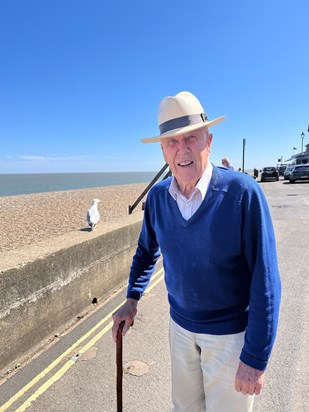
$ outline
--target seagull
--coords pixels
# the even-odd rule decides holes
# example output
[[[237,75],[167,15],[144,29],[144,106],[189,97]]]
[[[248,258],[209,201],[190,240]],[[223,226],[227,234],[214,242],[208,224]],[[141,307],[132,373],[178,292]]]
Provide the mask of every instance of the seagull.
[[[98,204],[100,201],[100,199],[93,199],[91,207],[88,209],[87,214],[87,221],[92,231],[97,225],[100,219],[100,215],[98,209]]]

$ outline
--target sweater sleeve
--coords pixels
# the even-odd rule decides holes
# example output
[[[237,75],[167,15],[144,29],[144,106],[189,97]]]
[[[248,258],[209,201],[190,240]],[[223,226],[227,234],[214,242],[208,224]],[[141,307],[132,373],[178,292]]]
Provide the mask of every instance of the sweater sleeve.
[[[144,211],[144,217],[141,232],[139,237],[138,244],[135,255],[134,255],[130,272],[128,289],[127,292],[127,298],[132,298],[138,300],[141,298],[145,290],[148,285],[155,268],[155,265],[160,256],[160,252],[154,229],[151,220],[151,213],[152,213],[150,204],[151,192],[150,192],[147,198]]]
[[[242,200],[243,225],[242,229],[243,243],[243,247],[252,277],[250,289],[250,294],[248,320],[248,324],[245,336],[245,343],[240,358],[244,363],[258,370],[265,370],[269,359],[276,335],[278,323],[281,291],[281,284],[277,259],[275,236],[271,216],[266,199],[261,189],[255,184],[251,189],[246,191]]]

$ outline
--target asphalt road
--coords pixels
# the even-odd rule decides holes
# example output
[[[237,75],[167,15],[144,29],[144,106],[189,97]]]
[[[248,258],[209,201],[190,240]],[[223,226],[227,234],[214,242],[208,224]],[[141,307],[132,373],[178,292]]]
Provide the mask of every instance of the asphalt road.
[[[46,341],[45,345],[13,372],[0,382],[0,412],[8,411],[83,412],[93,410],[107,412],[116,410],[116,382],[115,345],[111,338],[111,314],[124,299],[125,285],[114,292],[97,306],[80,315],[81,319],[68,327],[66,331]],[[279,262],[283,289],[281,314],[277,340],[267,372],[265,384],[262,394],[256,398],[254,412],[309,412],[308,370],[309,360],[309,323],[308,319],[309,307],[308,275],[309,253],[308,243],[309,237],[309,183],[290,184],[281,180],[277,182],[268,182],[260,183],[267,197],[273,219],[277,241]],[[123,411],[166,412],[171,410],[169,354],[167,337],[168,325],[168,309],[161,265],[158,265],[158,270],[145,296],[139,304],[139,311],[134,325],[124,339],[123,346],[123,361],[126,371],[123,381]]]

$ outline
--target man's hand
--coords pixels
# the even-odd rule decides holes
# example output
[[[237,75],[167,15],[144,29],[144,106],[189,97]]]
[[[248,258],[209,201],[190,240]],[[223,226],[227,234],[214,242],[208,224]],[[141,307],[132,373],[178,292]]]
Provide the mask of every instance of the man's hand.
[[[124,321],[125,323],[122,332],[122,336],[124,336],[130,327],[131,326],[133,326],[134,320],[134,318],[137,312],[137,307],[138,301],[134,299],[130,299],[128,298],[124,305],[119,308],[113,315],[113,319],[114,323],[112,329],[112,336],[115,342],[117,341],[117,335],[120,324]]]
[[[254,394],[259,395],[263,385],[264,376],[264,372],[253,368],[247,365],[240,361],[238,369],[236,373],[235,382],[235,388],[237,392],[240,392],[245,395],[249,394],[250,395]]]

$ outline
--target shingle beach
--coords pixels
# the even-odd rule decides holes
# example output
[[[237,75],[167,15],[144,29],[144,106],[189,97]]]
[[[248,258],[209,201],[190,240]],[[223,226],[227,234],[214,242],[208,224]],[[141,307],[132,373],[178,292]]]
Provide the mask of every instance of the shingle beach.
[[[128,206],[133,204],[149,183],[133,184],[118,186],[109,186],[87,189],[74,190],[59,192],[53,192],[13,196],[6,196],[0,197],[0,221],[1,225],[0,238],[0,253],[15,249],[70,232],[77,231],[87,227],[86,215],[87,211],[91,204],[93,198],[99,198],[101,201],[99,208],[101,219],[100,225],[110,221],[118,221],[127,216],[128,216]],[[141,202],[132,213],[141,213]]]

